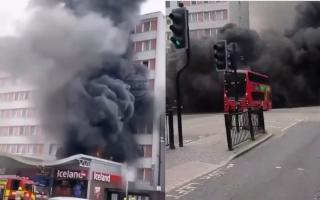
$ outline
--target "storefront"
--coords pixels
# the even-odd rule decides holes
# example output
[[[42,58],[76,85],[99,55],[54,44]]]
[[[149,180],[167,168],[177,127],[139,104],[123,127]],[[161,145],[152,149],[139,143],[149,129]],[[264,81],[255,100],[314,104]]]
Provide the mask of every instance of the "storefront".
[[[60,196],[78,197],[87,198],[91,200],[121,200],[125,199],[126,194],[125,190],[126,186],[126,181],[122,176],[124,169],[123,164],[115,162],[81,154],[58,160],[52,161],[46,161],[12,155],[6,155],[0,154],[0,175],[14,175],[28,177],[36,183],[34,187],[36,191],[35,195],[39,195],[43,193],[51,197]],[[151,200],[153,196],[149,191],[141,191],[133,190],[129,183],[128,199],[141,200]],[[0,196],[3,191],[0,187]]]

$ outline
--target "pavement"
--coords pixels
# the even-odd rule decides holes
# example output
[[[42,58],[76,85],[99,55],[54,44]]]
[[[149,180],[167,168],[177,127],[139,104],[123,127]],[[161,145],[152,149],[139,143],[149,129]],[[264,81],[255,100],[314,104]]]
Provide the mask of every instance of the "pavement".
[[[178,142],[177,133],[175,133],[176,139],[175,137],[176,149],[174,150],[166,149],[166,190],[168,200],[177,191],[184,187],[194,188],[196,186],[188,186],[187,184],[192,182],[203,175],[212,173],[224,167],[236,157],[241,154],[257,146],[271,137],[280,138],[293,127],[305,122],[320,121],[320,107],[308,107],[306,108],[278,109],[274,109],[265,113],[265,123],[268,134],[261,134],[255,142],[249,141],[232,151],[228,151],[227,146],[224,122],[224,118],[222,113],[214,114],[186,115],[183,116],[184,147],[178,147]],[[184,194],[184,189],[179,193]],[[175,124],[175,130],[177,130],[176,123]]]

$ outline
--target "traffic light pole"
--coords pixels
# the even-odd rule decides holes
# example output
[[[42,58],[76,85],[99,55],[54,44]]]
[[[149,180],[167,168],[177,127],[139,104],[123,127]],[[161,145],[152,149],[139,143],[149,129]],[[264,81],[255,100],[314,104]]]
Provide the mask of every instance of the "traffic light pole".
[[[238,83],[237,70],[237,66],[234,66],[234,70],[235,82],[235,104],[236,120],[236,129],[238,133],[239,131],[239,118],[238,111],[239,113],[238,100]]]
[[[178,131],[179,147],[183,147],[183,143],[182,124],[182,110],[181,99],[180,82],[181,75],[185,68],[186,69],[188,67],[190,60],[190,49],[189,46],[186,50],[186,56],[187,54],[186,62],[185,66],[180,70],[178,71],[176,79],[176,86],[177,104],[177,115],[178,127]],[[189,33],[188,36],[188,44],[190,44],[189,41]]]
[[[187,22],[186,24],[187,28],[186,32],[187,36],[187,43],[188,45],[186,49],[186,63],[184,67],[180,70],[177,72],[176,81],[176,86],[177,104],[177,115],[178,129],[178,133],[179,147],[183,147],[183,139],[182,120],[182,109],[181,100],[180,81],[181,75],[184,70],[189,66],[190,60],[190,43],[189,30],[189,26],[188,19],[189,21],[188,12],[187,10],[187,16],[186,18]],[[178,6],[183,7],[183,3]]]

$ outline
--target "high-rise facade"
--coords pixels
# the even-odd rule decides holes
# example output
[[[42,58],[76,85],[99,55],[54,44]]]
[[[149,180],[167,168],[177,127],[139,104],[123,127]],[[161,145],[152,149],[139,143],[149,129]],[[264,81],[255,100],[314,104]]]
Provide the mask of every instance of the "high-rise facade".
[[[36,157],[46,159],[54,158],[57,146],[53,140],[49,140],[45,135],[44,130],[41,128],[38,110],[34,100],[37,91],[35,86],[28,84],[21,79],[10,75],[1,71],[0,76],[0,152],[17,154],[30,157]]]
[[[234,23],[240,27],[249,28],[249,1],[166,1],[166,20],[167,26],[166,30],[167,42],[167,48],[169,48],[169,44],[170,38],[172,34],[169,28],[171,20],[168,16],[174,8],[178,7],[179,2],[182,2],[189,12],[189,21],[190,37],[196,38],[207,37],[217,38],[218,30],[228,23]]]
[[[145,65],[149,71],[149,86],[152,90],[155,101],[155,109],[153,126],[139,131],[137,131],[136,139],[144,151],[144,157],[139,159],[136,163],[138,183],[137,181],[136,184],[137,188],[148,188],[151,190],[161,189],[156,186],[163,186],[164,180],[164,173],[160,177],[161,167],[164,167],[162,160],[164,155],[162,155],[163,151],[160,144],[161,130],[161,122],[160,117],[163,113],[161,107],[164,112],[165,90],[165,43],[165,16],[160,12],[146,14],[141,16],[140,23],[135,28],[132,38],[134,45],[134,49],[135,53],[134,58],[135,62]],[[165,188],[161,188],[162,191]]]

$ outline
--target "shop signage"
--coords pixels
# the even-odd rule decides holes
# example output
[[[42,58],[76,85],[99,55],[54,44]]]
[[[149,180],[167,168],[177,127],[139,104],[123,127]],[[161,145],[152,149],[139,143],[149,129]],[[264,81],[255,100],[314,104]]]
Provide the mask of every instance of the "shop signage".
[[[56,173],[56,178],[65,179],[85,179],[87,177],[87,173],[86,171],[74,170],[57,170]]]
[[[96,181],[102,181],[100,182],[110,183],[115,185],[119,185],[119,187],[122,183],[122,178],[121,176],[107,173],[97,172],[94,171],[93,173],[93,177],[92,179]]]
[[[90,166],[91,162],[88,160],[82,159],[78,159],[79,163],[79,166],[82,167],[90,168]]]
[[[94,172],[93,173],[93,180],[105,182],[110,183],[111,179],[111,175],[106,173]]]

